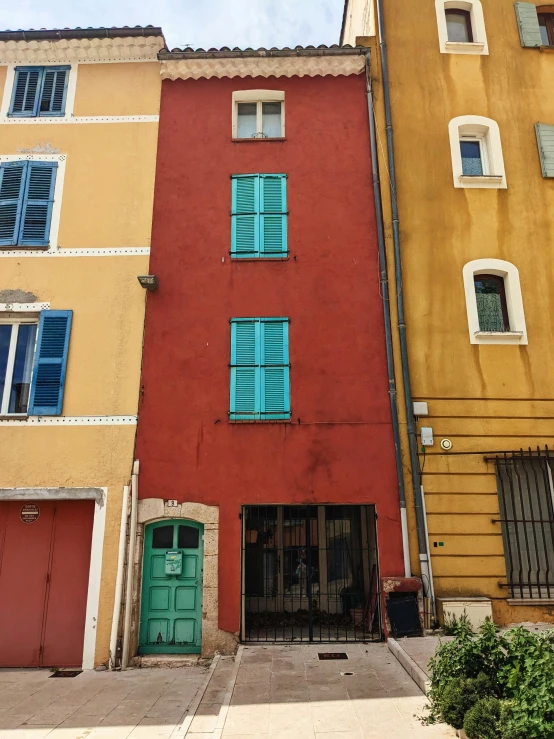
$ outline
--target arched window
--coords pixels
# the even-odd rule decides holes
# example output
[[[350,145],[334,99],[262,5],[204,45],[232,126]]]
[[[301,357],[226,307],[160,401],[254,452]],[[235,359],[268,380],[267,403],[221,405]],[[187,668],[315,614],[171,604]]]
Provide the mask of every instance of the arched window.
[[[483,11],[481,0],[435,0],[439,41],[440,53],[488,54],[488,48]]]
[[[460,116],[450,121],[449,128],[454,188],[497,188],[505,189],[507,186],[499,127],[494,120],[478,116]]]
[[[471,344],[519,344],[524,345],[528,343],[518,269],[512,264],[503,260],[493,259],[480,259],[467,263],[463,269],[463,275],[470,340]]]

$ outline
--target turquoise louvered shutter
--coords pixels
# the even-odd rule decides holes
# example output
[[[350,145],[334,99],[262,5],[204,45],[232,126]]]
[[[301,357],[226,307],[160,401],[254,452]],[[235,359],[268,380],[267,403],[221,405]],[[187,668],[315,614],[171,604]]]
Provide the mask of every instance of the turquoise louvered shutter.
[[[232,181],[232,221],[231,244],[231,254],[236,257],[255,257],[259,255],[259,175],[249,175],[247,176],[233,176]]]
[[[269,174],[260,176],[260,249],[261,255],[272,256],[279,256],[287,253],[287,235],[286,174]]]
[[[41,311],[31,387],[28,415],[60,415],[62,411],[63,399],[72,316],[72,311]]]
[[[230,418],[236,420],[253,420],[260,417],[260,360],[259,319],[233,319],[231,323],[231,372],[230,395]]]
[[[49,242],[51,216],[54,199],[54,191],[57,163],[53,162],[29,162],[25,187],[20,227],[19,244],[29,246],[47,246]]]
[[[0,166],[0,245],[5,246],[17,244],[21,217],[22,204],[28,166],[27,162],[8,162]]]
[[[536,4],[528,2],[515,2],[515,9],[522,47],[539,47],[543,45],[540,29]]]
[[[15,76],[11,102],[8,114],[9,116],[26,117],[32,117],[37,115],[38,111],[43,71],[43,67],[17,67],[15,71]]]
[[[543,177],[548,178],[554,177],[554,126],[552,125],[537,123],[535,126],[537,141]]]
[[[261,357],[262,369],[260,377],[261,417],[268,420],[290,419],[290,379],[288,337],[288,319],[278,318],[280,319],[261,319]]]
[[[41,88],[38,115],[43,116],[60,116],[64,115],[67,90],[67,84],[70,67],[48,67],[44,69]]]

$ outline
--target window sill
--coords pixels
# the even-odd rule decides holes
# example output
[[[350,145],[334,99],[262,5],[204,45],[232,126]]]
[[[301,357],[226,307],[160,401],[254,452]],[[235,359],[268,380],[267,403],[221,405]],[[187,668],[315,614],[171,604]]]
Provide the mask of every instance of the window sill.
[[[446,53],[476,54],[483,54],[489,52],[485,52],[485,42],[460,42],[446,41],[444,47]]]
[[[540,52],[553,53],[554,53],[554,46],[550,45],[546,46],[542,46],[538,47],[540,51]]]
[[[509,605],[516,606],[523,606],[554,605],[554,598],[508,598],[507,601]],[[554,586],[551,586],[551,590],[552,590]],[[546,590],[546,586],[541,586],[545,587]]]
[[[28,414],[22,413],[24,414],[11,414],[1,415],[0,413],[0,420],[3,421],[18,421],[25,420],[29,418]]]
[[[255,138],[234,138],[234,137],[230,140],[234,143],[240,143],[263,142],[284,142],[287,140],[286,137],[277,137]]]
[[[35,250],[46,251],[50,249],[50,245],[33,246],[25,245],[0,245],[0,250],[22,250],[20,251],[29,250]]]
[[[458,187],[470,189],[471,188],[486,188],[503,189],[507,188],[506,182],[504,176],[484,175],[477,175],[473,176],[469,175],[460,175],[458,178]]]
[[[281,419],[229,419],[229,424],[287,424],[291,423],[291,418],[283,418]]]
[[[520,331],[499,332],[477,331],[473,334],[478,341],[477,343],[517,344],[519,344],[522,340],[524,336],[524,332]]]
[[[269,256],[265,255],[256,257],[249,256],[245,257],[235,254],[231,254],[231,261],[236,262],[251,262],[282,261],[286,261],[290,258],[288,254]]]

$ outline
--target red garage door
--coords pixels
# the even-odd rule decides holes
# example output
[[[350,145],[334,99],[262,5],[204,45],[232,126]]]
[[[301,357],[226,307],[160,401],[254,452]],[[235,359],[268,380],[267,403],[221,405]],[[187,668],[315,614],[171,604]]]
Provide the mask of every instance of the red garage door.
[[[81,666],[82,659],[94,505],[92,500],[77,501],[18,501],[0,502],[0,667]]]

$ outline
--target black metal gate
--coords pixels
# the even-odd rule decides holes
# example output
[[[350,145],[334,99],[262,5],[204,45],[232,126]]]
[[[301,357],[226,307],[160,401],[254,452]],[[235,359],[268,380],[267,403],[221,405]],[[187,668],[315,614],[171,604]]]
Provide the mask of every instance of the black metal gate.
[[[370,506],[334,505],[284,506],[243,506],[242,600],[243,606],[242,631],[243,642],[324,642],[377,641],[381,639],[381,626],[375,508]]]
[[[511,598],[554,599],[554,490],[552,474],[552,461],[547,448],[543,450],[503,454],[493,458],[495,463],[501,518],[492,521],[501,522],[507,573],[507,585]]]

